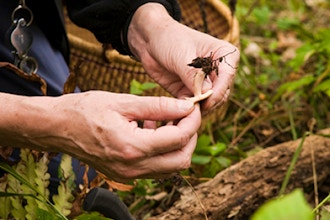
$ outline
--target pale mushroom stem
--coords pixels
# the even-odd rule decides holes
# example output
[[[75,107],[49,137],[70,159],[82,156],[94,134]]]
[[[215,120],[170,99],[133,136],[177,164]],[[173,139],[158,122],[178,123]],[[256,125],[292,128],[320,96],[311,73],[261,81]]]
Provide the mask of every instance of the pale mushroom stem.
[[[193,86],[194,93],[194,97],[186,98],[186,99],[191,101],[195,103],[200,102],[200,101],[205,99],[209,97],[213,92],[213,90],[211,89],[206,92],[202,94],[202,88],[203,82],[205,78],[205,74],[203,70],[201,69],[199,69],[195,75],[194,78],[194,88]]]

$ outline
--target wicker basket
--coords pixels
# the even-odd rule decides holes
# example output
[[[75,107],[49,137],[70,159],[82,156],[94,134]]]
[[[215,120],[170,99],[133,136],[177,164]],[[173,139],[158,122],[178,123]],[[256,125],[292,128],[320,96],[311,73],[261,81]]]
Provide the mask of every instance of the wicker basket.
[[[102,45],[95,38],[93,34],[86,30],[78,27],[71,23],[67,17],[67,26],[69,41],[71,45],[71,62],[70,66],[72,70],[79,62],[79,67],[75,71],[77,78],[77,83],[82,91],[92,90],[96,89],[120,93],[129,93],[130,89],[130,82],[134,79],[140,82],[154,82],[148,76],[140,63],[133,60],[130,57],[121,55],[116,50],[105,50]],[[227,5],[218,0],[178,0],[182,11],[182,23],[190,27],[200,31],[205,32],[205,25],[207,25],[207,33],[215,37],[226,40],[237,46],[239,45],[239,25],[237,20],[232,15],[230,10]],[[215,110],[204,117],[201,130],[203,130],[207,122],[216,123],[222,119],[227,106],[224,106]],[[171,96],[164,89],[159,86],[151,90],[146,91],[145,95],[162,96]],[[204,2],[203,6],[200,2]]]

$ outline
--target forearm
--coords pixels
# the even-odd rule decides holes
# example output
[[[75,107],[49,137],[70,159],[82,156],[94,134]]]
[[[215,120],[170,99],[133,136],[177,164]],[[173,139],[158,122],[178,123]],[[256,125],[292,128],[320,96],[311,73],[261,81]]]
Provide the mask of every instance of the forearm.
[[[56,114],[56,98],[52,97],[30,97],[13,95],[4,93],[0,93],[0,138],[0,146],[23,147],[27,147],[33,149],[45,151],[56,151],[60,150],[57,148],[60,144],[58,139],[54,139],[53,135],[58,133],[62,129],[63,123]]]

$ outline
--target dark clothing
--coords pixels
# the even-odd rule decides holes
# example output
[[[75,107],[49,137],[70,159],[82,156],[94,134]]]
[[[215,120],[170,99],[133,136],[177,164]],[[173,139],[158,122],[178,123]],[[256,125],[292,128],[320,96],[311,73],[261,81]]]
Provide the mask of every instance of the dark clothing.
[[[162,4],[173,18],[177,20],[181,19],[181,14],[179,6],[176,0],[66,0],[65,4],[67,7],[70,19],[77,25],[90,30],[100,42],[110,44],[122,54],[130,54],[125,44],[126,34],[121,41],[121,32],[126,33],[125,31],[129,24],[129,19],[139,6],[149,2],[156,2]],[[67,39],[65,33],[63,14],[62,0],[44,1],[46,0],[26,0],[26,4],[31,8],[35,16],[36,21],[54,47],[59,49],[63,54],[68,62],[69,57],[69,51]]]
[[[27,55],[33,57],[37,60],[39,67],[37,72],[47,83],[47,95],[52,96],[61,96],[63,91],[63,86],[69,74],[69,54],[70,50],[65,28],[64,24],[62,0],[26,0],[26,5],[30,8],[33,13],[34,19],[32,24],[27,28],[33,35],[33,43]],[[171,16],[178,20],[180,17],[180,10],[176,0],[121,0],[67,0],[66,3],[70,18],[78,25],[92,31],[100,42],[110,44],[122,54],[129,54],[125,41],[127,30],[131,16],[138,7],[148,2],[157,2],[163,4]],[[14,63],[14,57],[12,53],[13,48],[10,43],[10,34],[13,29],[13,25],[11,19],[12,12],[18,5],[18,0],[0,0],[0,62],[7,62]],[[0,92],[30,96],[38,96],[42,95],[39,84],[28,81],[18,76],[5,68],[0,68]],[[50,190],[52,194],[56,192],[58,182],[57,173],[58,166],[62,155],[60,154],[51,160],[49,167],[49,172],[51,176]],[[73,158],[73,165],[77,179],[77,184],[82,183],[82,177],[84,170],[79,165],[79,161]],[[19,150],[16,149],[12,156],[11,160],[19,160]],[[91,178],[97,174],[92,169],[89,173]],[[120,38],[123,32],[123,40]],[[76,92],[80,92],[77,88]]]
[[[103,43],[108,43],[122,54],[129,54],[127,47],[124,43],[125,41],[130,18],[139,6],[149,2],[153,2],[162,3],[172,17],[178,21],[181,17],[180,9],[176,0],[120,0],[122,1],[114,0],[66,0],[70,19],[79,26],[86,28],[93,32],[98,40]],[[121,33],[123,30],[123,42],[121,39]]]

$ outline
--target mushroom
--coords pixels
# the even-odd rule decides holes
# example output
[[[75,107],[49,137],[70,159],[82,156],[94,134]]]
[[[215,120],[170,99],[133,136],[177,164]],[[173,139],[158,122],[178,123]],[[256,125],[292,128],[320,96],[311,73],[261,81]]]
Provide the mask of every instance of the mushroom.
[[[195,103],[199,102],[209,97],[213,92],[213,90],[211,89],[204,93],[202,93],[202,88],[203,82],[205,78],[206,74],[201,67],[196,73],[194,77],[194,81],[193,90],[194,96],[192,97],[186,98],[186,100],[189,100]]]

